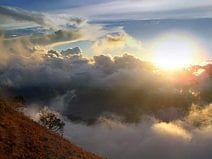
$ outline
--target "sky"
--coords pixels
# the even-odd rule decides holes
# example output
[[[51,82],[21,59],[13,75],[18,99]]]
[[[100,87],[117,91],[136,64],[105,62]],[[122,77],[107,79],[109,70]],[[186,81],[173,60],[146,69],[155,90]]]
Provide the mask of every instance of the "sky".
[[[52,111],[58,112],[66,123],[64,136],[87,150],[97,153],[107,158],[114,159],[120,158],[127,159],[138,159],[142,158],[155,159],[207,159],[212,158],[211,148],[212,144],[212,121],[211,117],[212,109],[212,0],[190,0],[77,0],[0,0],[0,91],[10,96],[22,96],[26,101],[26,112],[32,119],[36,120],[37,114],[45,105]]]
[[[44,0],[46,1],[39,0],[37,1],[33,0],[29,3],[25,0],[16,0],[12,1],[2,0],[1,5],[18,7],[31,10],[53,11],[58,10],[65,10],[69,13],[76,13],[77,15],[95,18],[109,18],[114,19],[118,18],[118,19],[122,18],[127,19],[127,18],[140,19],[145,19],[152,18],[150,19],[163,18],[194,18],[203,17],[201,18],[211,17],[212,14],[211,9],[212,5],[210,0],[195,1],[187,0],[144,0],[121,0],[123,1],[117,0],[113,1],[109,0],[79,0],[81,1],[63,0],[59,1],[53,0]]]
[[[40,0],[34,0],[30,1],[30,3],[26,0],[13,0],[15,1],[2,0],[1,3],[1,5],[4,5],[18,7],[26,9],[39,10],[44,10],[49,9],[47,10],[58,9],[71,8],[75,7],[82,6],[90,4],[97,4],[103,2],[105,1],[103,0],[83,0],[79,1],[69,0],[63,0],[59,1],[55,0],[44,0],[46,1]]]
[[[25,35],[31,32],[44,32],[50,28],[59,29],[63,26],[67,28],[68,25],[73,27],[73,24],[67,18],[78,18],[91,27],[94,27],[96,38],[100,38],[107,34],[111,34],[119,32],[125,32],[137,46],[131,47],[128,44],[121,48],[115,48],[107,50],[100,50],[104,53],[118,54],[121,52],[129,52],[146,59],[149,60],[149,55],[144,55],[144,52],[150,52],[150,45],[156,39],[163,34],[174,32],[185,34],[192,37],[190,39],[196,39],[204,52],[205,58],[211,58],[212,46],[210,45],[212,32],[210,28],[212,24],[212,2],[209,0],[196,1],[186,0],[135,0],[117,0],[113,1],[107,0],[92,0],[70,1],[66,0],[56,1],[57,0],[50,1],[34,0],[29,3],[25,0],[18,0],[10,1],[2,0],[0,3],[1,6],[0,11],[1,30],[6,30],[5,35],[9,37],[19,35]],[[96,54],[92,48],[95,38],[85,38],[83,39],[78,39],[79,43],[66,42],[63,46],[63,44],[55,46],[52,48],[60,51],[66,49],[75,45],[82,48],[85,53],[89,56]],[[24,13],[31,12],[27,18],[23,16]],[[17,16],[10,12],[14,11]],[[43,21],[49,24],[43,24]],[[142,46],[138,46],[141,42]],[[7,11],[4,10],[6,6]],[[11,18],[4,18],[9,16]],[[79,27],[82,27],[82,23]]]
[[[83,8],[84,10],[77,13],[87,15],[94,15],[98,16],[99,15],[103,16],[108,15],[117,15],[121,14],[126,16],[125,12],[129,15],[132,13],[144,13],[156,15],[159,13],[163,14],[163,11],[166,15],[167,13],[171,14],[170,16],[176,15],[176,17],[182,15],[192,16],[211,17],[211,9],[212,5],[210,0],[195,1],[187,0],[172,0],[174,1],[166,0],[122,0],[123,1],[117,0],[113,1],[109,0],[82,0],[78,1],[68,0],[63,0],[59,1],[55,0],[40,0],[34,1],[36,0],[31,0],[29,4],[27,0],[16,0],[12,1],[2,0],[0,5],[4,5],[18,7],[26,9],[37,10],[61,10],[70,8],[74,11],[69,12],[77,12],[78,8]],[[142,15],[138,15],[138,17],[142,17]]]

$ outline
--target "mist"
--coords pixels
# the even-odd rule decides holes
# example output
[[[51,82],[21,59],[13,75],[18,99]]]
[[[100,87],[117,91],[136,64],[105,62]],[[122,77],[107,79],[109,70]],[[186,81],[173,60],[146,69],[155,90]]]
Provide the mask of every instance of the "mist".
[[[94,152],[107,158],[114,159],[118,158],[129,159],[133,158],[136,159],[142,158],[157,159],[165,159],[163,158],[172,159],[208,159],[212,157],[212,152],[210,151],[212,144],[212,120],[211,116],[212,110],[212,104],[202,106],[192,105],[192,106],[187,116],[169,122],[165,122],[153,116],[149,116],[147,115],[142,117],[138,123],[127,123],[123,121],[121,117],[111,114],[108,116],[100,116],[94,125],[89,125],[81,122],[79,123],[73,122],[65,117],[62,118],[65,122],[64,136],[68,139],[86,149],[87,150]],[[26,114],[36,121],[38,117],[39,110],[37,106],[32,106],[24,110]]]
[[[193,106],[187,117],[170,122],[163,122],[153,117],[148,116],[144,118],[137,124],[127,124],[122,122],[117,119],[109,119],[104,117],[100,117],[97,123],[92,126],[87,126],[83,124],[78,124],[70,122],[66,122],[65,132],[65,136],[74,142],[89,150],[97,153],[112,159],[120,158],[127,159],[133,158],[136,159],[144,158],[155,159],[165,159],[163,158],[172,159],[208,159],[212,157],[212,153],[210,149],[212,145],[212,129],[211,125],[212,119],[211,117],[212,105],[208,105],[200,109],[197,106]]]

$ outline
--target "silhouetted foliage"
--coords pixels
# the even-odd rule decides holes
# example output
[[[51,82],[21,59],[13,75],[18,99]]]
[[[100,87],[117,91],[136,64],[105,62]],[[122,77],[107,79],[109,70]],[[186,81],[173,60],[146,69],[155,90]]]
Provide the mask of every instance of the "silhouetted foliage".
[[[61,133],[59,134],[63,135],[63,131],[65,124],[59,117],[59,114],[55,112],[51,111],[49,111],[46,107],[42,109],[39,114],[39,123],[44,126],[53,131],[56,132]]]
[[[25,104],[25,100],[23,96],[19,95],[18,96],[14,96],[13,99],[13,101],[21,104]]]

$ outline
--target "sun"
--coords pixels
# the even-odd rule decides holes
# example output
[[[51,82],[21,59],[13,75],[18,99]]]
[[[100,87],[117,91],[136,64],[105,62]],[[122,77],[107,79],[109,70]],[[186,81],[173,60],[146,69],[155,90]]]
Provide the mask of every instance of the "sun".
[[[159,67],[168,69],[181,68],[191,64],[195,61],[195,55],[197,51],[197,45],[194,41],[194,40],[189,37],[185,35],[179,34],[167,34],[169,35],[165,35],[157,39],[154,43],[152,48],[152,52],[153,52],[151,61]]]

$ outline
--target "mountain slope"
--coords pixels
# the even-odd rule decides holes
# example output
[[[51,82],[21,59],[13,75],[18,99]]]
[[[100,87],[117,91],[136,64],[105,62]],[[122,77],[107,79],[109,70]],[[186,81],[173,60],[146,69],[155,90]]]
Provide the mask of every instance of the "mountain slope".
[[[18,101],[12,101],[11,99],[1,98],[0,99],[0,158],[3,159],[101,159],[97,155],[87,152],[73,144],[68,141],[57,134],[41,126],[28,118],[21,113],[15,110],[15,107],[19,107],[17,106],[21,105],[16,102]]]

